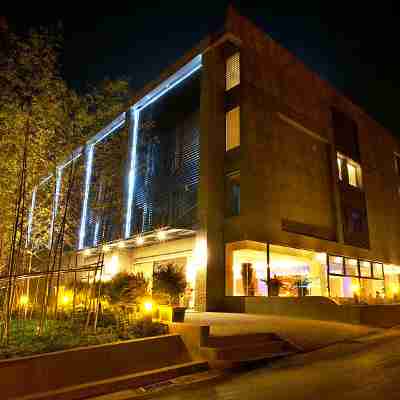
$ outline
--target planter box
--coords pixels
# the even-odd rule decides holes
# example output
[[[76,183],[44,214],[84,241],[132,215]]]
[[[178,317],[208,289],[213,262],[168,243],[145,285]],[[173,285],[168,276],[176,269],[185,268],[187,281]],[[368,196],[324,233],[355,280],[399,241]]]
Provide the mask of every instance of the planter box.
[[[191,362],[191,356],[179,335],[173,334],[142,339],[132,340],[116,343],[80,348],[34,356],[0,361],[0,377],[1,399],[12,399],[36,393],[42,393],[56,390],[71,386],[81,385],[125,375],[134,374]]]

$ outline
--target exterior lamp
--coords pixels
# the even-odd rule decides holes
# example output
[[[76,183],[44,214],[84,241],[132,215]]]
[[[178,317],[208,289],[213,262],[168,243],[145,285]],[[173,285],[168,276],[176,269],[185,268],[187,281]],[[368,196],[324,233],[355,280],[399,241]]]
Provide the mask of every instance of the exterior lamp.
[[[144,244],[144,238],[142,236],[138,236],[136,239],[136,244],[139,246]]]
[[[29,302],[29,297],[26,295],[21,295],[19,302],[21,306],[27,306]]]
[[[154,308],[155,310],[155,305],[152,299],[145,299],[142,303],[142,311],[143,319],[146,323],[150,323],[152,322],[153,312]]]
[[[70,293],[69,292],[65,292],[61,297],[61,304],[64,306],[66,306],[72,302],[72,297]]]

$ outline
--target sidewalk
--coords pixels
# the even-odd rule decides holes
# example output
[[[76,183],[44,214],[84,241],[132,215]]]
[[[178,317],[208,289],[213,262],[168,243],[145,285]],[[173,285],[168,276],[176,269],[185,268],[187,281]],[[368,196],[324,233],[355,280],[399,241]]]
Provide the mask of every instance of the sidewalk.
[[[212,312],[200,313],[193,312],[186,314],[185,321],[189,323],[210,325],[210,334],[216,336],[234,335],[252,333],[271,332],[292,343],[299,347],[304,351],[311,351],[336,343],[378,333],[384,331],[383,329],[370,327],[362,325],[357,325],[327,321],[309,320],[282,316],[226,313],[210,313]]]

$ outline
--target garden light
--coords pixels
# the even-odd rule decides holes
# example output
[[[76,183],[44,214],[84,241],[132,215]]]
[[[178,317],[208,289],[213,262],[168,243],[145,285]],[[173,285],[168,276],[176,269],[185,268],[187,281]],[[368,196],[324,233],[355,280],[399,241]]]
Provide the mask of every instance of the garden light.
[[[61,298],[61,304],[65,306],[66,306],[72,302],[72,298],[71,294],[67,293],[64,293]]]
[[[20,298],[20,305],[24,306],[28,305],[29,301],[29,297],[26,295],[22,295]]]

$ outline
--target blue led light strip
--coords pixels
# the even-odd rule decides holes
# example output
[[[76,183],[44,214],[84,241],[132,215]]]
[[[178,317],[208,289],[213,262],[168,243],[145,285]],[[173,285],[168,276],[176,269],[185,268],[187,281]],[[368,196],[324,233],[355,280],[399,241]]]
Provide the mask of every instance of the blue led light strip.
[[[142,110],[154,102],[185,80],[202,67],[202,55],[200,54],[179,70],[177,72],[140,100],[131,108],[131,114],[133,117],[133,129],[131,129],[131,143],[130,160],[128,176],[128,191],[126,212],[125,219],[125,240],[131,236],[131,223],[133,204],[135,180],[136,176],[136,162],[137,140],[139,127],[140,113]]]
[[[85,175],[84,198],[81,216],[81,221],[80,225],[79,238],[78,249],[80,250],[84,248],[84,244],[86,233],[87,214],[90,188],[91,178],[92,174],[93,162],[94,148],[97,143],[104,139],[125,124],[125,113],[122,113],[119,117],[110,124],[96,135],[88,141],[86,153],[85,166]]]
[[[26,247],[28,247],[30,243],[31,239],[32,227],[33,221],[33,217],[36,200],[37,186],[33,189],[32,194],[31,205],[28,218],[27,236],[26,241]]]

